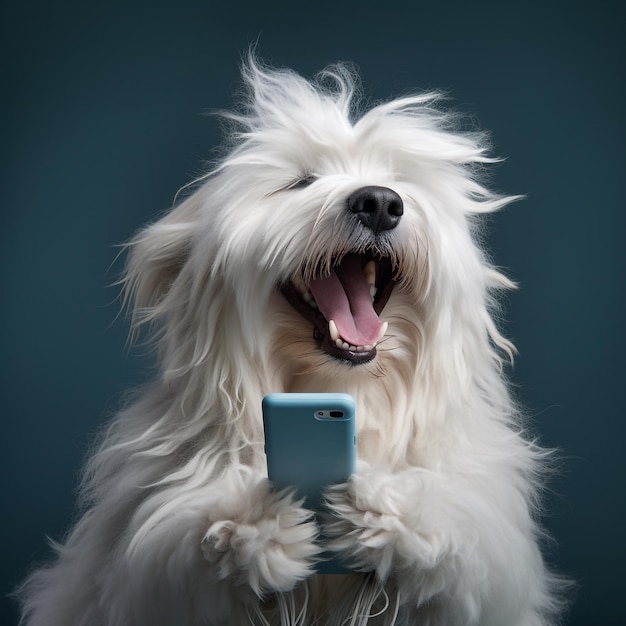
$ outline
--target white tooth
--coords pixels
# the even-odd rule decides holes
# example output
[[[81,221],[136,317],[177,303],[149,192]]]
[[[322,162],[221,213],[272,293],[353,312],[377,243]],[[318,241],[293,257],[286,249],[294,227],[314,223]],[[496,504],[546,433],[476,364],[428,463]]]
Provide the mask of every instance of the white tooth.
[[[302,298],[309,304],[314,301],[312,294],[308,291],[306,291],[302,294]]]
[[[329,330],[330,336],[333,342],[336,342],[339,338],[339,334],[335,323],[332,319],[329,322]]]
[[[377,289],[375,285],[373,284],[372,283],[369,287],[369,292],[372,299],[374,298],[377,292]]]
[[[292,283],[301,294],[304,294],[307,290],[303,280],[301,276],[297,275],[292,278]]]
[[[363,352],[364,350],[364,346],[360,345],[356,347],[356,351],[359,352]]]
[[[386,321],[382,326],[378,337],[375,343],[377,343],[382,340],[388,328],[388,324]]]
[[[368,344],[363,346],[363,351],[368,352],[372,350],[374,346],[370,344]]]
[[[357,347],[354,345],[350,344],[349,346],[349,350],[353,352],[357,351]]]
[[[363,272],[366,279],[368,285],[371,285],[375,283],[376,275],[376,265],[373,260],[368,262],[364,268],[363,267]]]
[[[349,348],[349,344],[346,342],[342,342],[342,347],[344,350],[348,350]]]
[[[342,348],[343,346],[343,341],[339,338],[335,340],[335,343],[337,347]]]

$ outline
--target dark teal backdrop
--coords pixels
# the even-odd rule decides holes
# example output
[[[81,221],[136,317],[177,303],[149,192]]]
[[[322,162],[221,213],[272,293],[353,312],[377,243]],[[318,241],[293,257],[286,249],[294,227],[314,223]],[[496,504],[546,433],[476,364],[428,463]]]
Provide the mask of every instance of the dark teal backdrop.
[[[239,56],[258,36],[261,56],[309,75],[336,59],[350,59],[361,67],[367,93],[375,100],[421,88],[444,88],[454,106],[473,115],[481,126],[491,130],[496,153],[508,159],[494,171],[493,185],[504,192],[527,194],[527,199],[492,218],[489,236],[495,259],[522,287],[507,300],[506,329],[521,351],[512,375],[544,444],[562,448],[562,471],[547,494],[547,524],[558,542],[549,558],[581,585],[567,623],[578,626],[622,624],[625,547],[624,376],[624,75],[623,16],[603,2],[340,2],[158,2],[120,2],[6,2],[2,17],[1,258],[2,407],[1,420],[2,539],[0,591],[4,596],[47,551],[45,534],[58,539],[71,522],[77,473],[93,435],[119,401],[120,394],[149,375],[149,362],[125,349],[126,322],[117,318],[116,289],[106,287],[116,279],[115,245],[127,239],[139,225],[171,205],[176,190],[201,171],[201,164],[220,137],[217,122],[202,111],[228,106],[237,83]],[[15,609],[3,598],[0,624],[15,624]]]

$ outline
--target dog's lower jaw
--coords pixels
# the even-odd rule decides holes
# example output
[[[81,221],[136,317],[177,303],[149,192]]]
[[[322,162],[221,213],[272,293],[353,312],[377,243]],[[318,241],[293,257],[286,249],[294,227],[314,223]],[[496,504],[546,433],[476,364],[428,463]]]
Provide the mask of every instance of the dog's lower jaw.
[[[361,365],[369,362],[376,358],[377,352],[376,345],[366,350],[364,349],[359,351],[337,346],[336,341],[333,341],[329,333],[323,334],[316,325],[313,330],[313,338],[319,349],[348,365]]]

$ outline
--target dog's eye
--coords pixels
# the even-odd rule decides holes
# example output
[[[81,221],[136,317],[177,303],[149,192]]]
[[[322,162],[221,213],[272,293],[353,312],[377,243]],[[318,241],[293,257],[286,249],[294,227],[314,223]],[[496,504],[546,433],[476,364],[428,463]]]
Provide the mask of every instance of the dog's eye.
[[[287,189],[291,190],[294,189],[299,189],[307,187],[311,185],[316,179],[313,175],[307,175],[309,176],[304,176],[300,178],[288,186]]]

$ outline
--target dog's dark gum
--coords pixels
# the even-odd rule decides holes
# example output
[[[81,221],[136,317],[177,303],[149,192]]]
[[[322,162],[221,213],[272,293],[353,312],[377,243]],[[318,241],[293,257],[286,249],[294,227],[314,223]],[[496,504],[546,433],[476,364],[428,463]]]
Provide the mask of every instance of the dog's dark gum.
[[[366,363],[374,359],[377,353],[376,346],[365,352],[356,352],[337,347],[330,339],[328,327],[328,322],[319,310],[313,308],[303,300],[302,296],[291,282],[287,282],[280,285],[280,289],[287,302],[306,319],[313,323],[313,339],[322,350],[329,355],[352,365],[358,365]],[[396,282],[391,263],[388,259],[377,259],[376,284],[377,291],[373,306],[375,313],[380,316],[392,292]],[[363,266],[370,258],[364,255]]]
[[[368,362],[374,359],[377,352],[375,347],[368,351],[358,352],[352,351],[337,347],[330,339],[327,333],[319,344],[320,348],[329,355],[353,365],[360,365]]]

